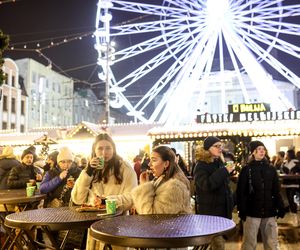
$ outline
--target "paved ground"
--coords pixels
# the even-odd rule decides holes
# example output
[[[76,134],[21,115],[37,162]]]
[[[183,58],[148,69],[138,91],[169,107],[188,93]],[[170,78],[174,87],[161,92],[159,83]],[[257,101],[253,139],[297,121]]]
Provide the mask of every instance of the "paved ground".
[[[289,212],[285,217],[284,219],[280,219],[278,220],[279,230],[279,235],[278,239],[279,239],[280,250],[300,250],[300,227],[292,227],[293,217]],[[226,250],[239,250],[241,246],[242,235],[240,233],[236,232],[226,243]],[[264,250],[263,246],[260,240],[256,249],[257,250]],[[233,220],[238,224],[239,220],[236,213],[234,213]]]

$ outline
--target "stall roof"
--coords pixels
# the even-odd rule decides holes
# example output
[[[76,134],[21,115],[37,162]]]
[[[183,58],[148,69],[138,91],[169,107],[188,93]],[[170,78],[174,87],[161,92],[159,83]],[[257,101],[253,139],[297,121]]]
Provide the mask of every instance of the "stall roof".
[[[175,139],[179,138],[184,139],[184,138],[189,139],[200,137],[204,137],[212,135],[215,136],[243,136],[247,137],[268,136],[300,135],[300,120],[278,120],[276,121],[263,121],[241,122],[230,122],[216,123],[196,124],[198,123],[182,126],[157,126],[153,128],[148,131],[148,135],[153,139]]]
[[[0,134],[0,146],[9,146],[7,145],[14,146],[22,146],[33,145],[37,139],[38,139],[45,135],[45,133],[43,132],[34,132],[24,133],[20,133],[14,132],[16,133],[4,134]]]

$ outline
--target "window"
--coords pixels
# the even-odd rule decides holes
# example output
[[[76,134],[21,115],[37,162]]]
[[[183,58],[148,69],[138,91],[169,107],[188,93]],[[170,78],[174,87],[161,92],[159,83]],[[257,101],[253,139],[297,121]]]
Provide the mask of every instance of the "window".
[[[3,98],[3,111],[8,111],[7,102],[7,96],[4,95]]]
[[[11,129],[15,129],[15,123],[11,123]]]
[[[37,82],[36,77],[37,79],[37,76],[35,72],[32,72],[32,82],[35,83]]]
[[[15,84],[15,76],[12,76],[12,84],[11,82],[12,86],[13,87],[17,86]]]
[[[2,128],[3,130],[7,129],[7,122],[2,122]]]
[[[11,107],[11,111],[12,113],[16,113],[16,99],[14,98],[12,98]]]
[[[5,73],[5,84],[8,85],[8,75],[9,74]]]
[[[25,132],[25,128],[24,125],[21,125],[20,127],[20,131],[23,132]]]
[[[25,115],[25,102],[23,99],[21,102],[21,115]]]

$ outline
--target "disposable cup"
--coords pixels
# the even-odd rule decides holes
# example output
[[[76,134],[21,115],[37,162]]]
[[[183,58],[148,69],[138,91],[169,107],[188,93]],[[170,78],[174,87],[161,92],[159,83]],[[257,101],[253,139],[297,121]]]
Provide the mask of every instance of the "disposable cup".
[[[116,199],[107,199],[105,200],[106,206],[106,213],[109,214],[115,214],[116,212]]]
[[[26,183],[27,187],[29,187],[33,186],[31,182],[27,182],[29,183]]]
[[[40,189],[40,186],[41,182],[36,182],[36,188],[39,189]]]
[[[27,187],[26,190],[27,197],[32,197],[33,196],[35,192],[35,188],[37,187],[34,186],[29,186],[31,187]]]

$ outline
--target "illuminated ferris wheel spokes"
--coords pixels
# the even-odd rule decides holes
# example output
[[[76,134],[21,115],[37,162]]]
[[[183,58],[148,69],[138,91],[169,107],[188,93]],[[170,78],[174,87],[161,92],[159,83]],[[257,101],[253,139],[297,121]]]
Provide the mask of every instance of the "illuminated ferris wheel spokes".
[[[149,0],[150,4],[127,1],[100,0],[98,6],[99,19],[96,21],[98,41],[121,41],[126,37],[130,38],[129,46],[118,49],[109,56],[115,57],[114,64],[108,66],[110,92],[115,96],[115,100],[110,103],[116,107],[126,106],[129,115],[142,122],[185,123],[193,121],[196,109],[205,110],[206,96],[209,86],[210,79],[216,65],[216,54],[218,60],[220,76],[219,83],[221,87],[221,112],[227,112],[225,83],[222,79],[228,69],[227,63],[229,58],[245,102],[250,102],[251,97],[245,81],[245,73],[254,85],[262,101],[271,103],[273,109],[286,109],[292,107],[291,103],[275,86],[272,79],[260,63],[265,62],[299,88],[300,84],[299,77],[282,62],[280,58],[275,57],[270,53],[275,49],[284,53],[291,57],[299,59],[299,46],[286,41],[282,36],[299,36],[300,32],[298,24],[283,22],[283,18],[293,15],[300,16],[300,4],[284,5],[282,0],[241,0],[237,1],[225,0],[164,0],[162,4],[155,4]],[[133,22],[122,25],[111,25],[104,17],[107,13],[133,13],[146,18],[136,18]],[[127,98],[135,87],[145,81],[148,83],[143,94],[133,102]],[[102,68],[102,75],[106,74],[103,59],[109,58],[107,52],[99,53],[99,64]],[[129,67],[128,62],[135,62],[136,68]],[[218,8],[213,8],[214,4],[218,4]],[[187,115],[185,110],[192,110]],[[149,83],[149,78],[154,79]]]

